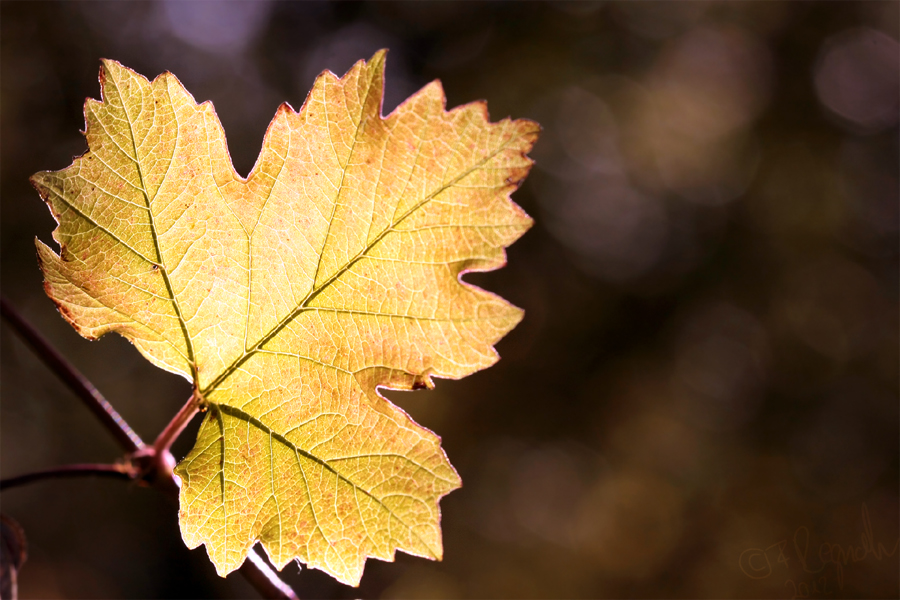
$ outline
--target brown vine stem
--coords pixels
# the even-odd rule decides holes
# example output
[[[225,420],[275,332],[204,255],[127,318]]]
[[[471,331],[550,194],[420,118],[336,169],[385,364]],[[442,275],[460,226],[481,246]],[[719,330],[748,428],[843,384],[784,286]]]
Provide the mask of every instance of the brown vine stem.
[[[0,297],[0,314],[46,365],[55,374],[81,399],[115,438],[127,454],[128,464],[77,464],[24,474],[0,481],[0,490],[7,489],[46,479],[97,476],[131,480],[141,477],[166,494],[178,498],[180,482],[171,469],[174,461],[168,449],[199,409],[195,394],[181,409],[149,448],[93,385],[34,329],[5,298]],[[239,571],[264,599],[298,600],[297,595],[259,555],[251,548],[245,561]],[[151,460],[153,472],[141,472],[135,468],[141,459]]]
[[[134,478],[134,474],[127,466],[118,464],[72,464],[45,470],[33,472],[11,478],[0,480],[0,490],[4,490],[44,479],[76,477],[107,477],[130,480]]]
[[[27,322],[13,306],[4,298],[0,296],[0,313],[18,334],[32,349],[51,371],[58,376],[95,415],[119,443],[123,449],[130,453],[144,447],[144,443],[141,439],[87,378],[86,378],[54,348],[46,340],[31,324]]]

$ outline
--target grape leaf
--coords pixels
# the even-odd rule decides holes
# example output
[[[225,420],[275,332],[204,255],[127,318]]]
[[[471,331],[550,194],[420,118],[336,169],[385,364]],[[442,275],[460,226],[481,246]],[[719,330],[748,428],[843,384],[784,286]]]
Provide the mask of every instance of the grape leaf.
[[[432,377],[461,378],[498,360],[493,345],[519,322],[523,313],[497,296],[460,281],[462,273],[495,269],[505,264],[505,248],[523,234],[532,220],[508,198],[530,170],[529,152],[540,126],[525,119],[490,123],[484,101],[446,111],[440,82],[430,83],[386,117],[381,116],[385,54],[383,50],[339,78],[327,71],[320,74],[299,113],[282,103],[266,133],[260,157],[246,180],[234,172],[221,125],[210,102],[198,104],[170,72],[151,81],[113,61],[102,61],[102,101],[85,101],[87,152],[62,171],[37,173],[31,180],[59,222],[54,234],[61,254],[36,241],[47,292],[76,331],[91,339],[113,330],[126,337],[155,365],[190,378],[207,411],[194,448],[175,470],[182,480],[179,525],[190,548],[204,544],[220,576],[238,568],[258,539],[278,569],[295,559],[358,586],[367,556],[392,561],[396,550],[434,559],[442,558],[439,498],[461,485],[436,436],[378,394],[377,387],[404,390],[433,386]]]

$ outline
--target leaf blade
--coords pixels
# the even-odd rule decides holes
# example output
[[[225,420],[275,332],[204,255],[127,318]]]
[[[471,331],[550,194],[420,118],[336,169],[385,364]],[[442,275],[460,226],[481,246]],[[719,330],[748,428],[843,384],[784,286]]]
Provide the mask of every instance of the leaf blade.
[[[188,547],[204,544],[220,575],[237,568],[258,539],[278,567],[296,558],[356,586],[368,556],[391,561],[396,550],[433,558],[442,557],[439,499],[461,484],[435,436],[377,393],[379,387],[404,390],[433,386],[432,377],[460,378],[497,362],[494,344],[520,321],[523,312],[496,296],[460,280],[466,271],[495,269],[505,264],[505,248],[530,228],[531,219],[508,198],[531,168],[527,153],[537,136],[538,124],[525,120],[490,123],[484,102],[447,110],[439,83],[429,84],[385,117],[381,116],[385,52],[357,64],[342,78],[323,72],[298,112],[283,104],[268,128],[259,160],[245,180],[231,166],[223,130],[209,103],[198,104],[170,73],[150,81],[112,61],[103,62],[103,102],[86,102],[88,152],[65,171],[35,175],[33,181],[61,224],[54,235],[61,246],[60,256],[38,242],[48,292],[78,331],[93,338],[111,330],[127,336],[153,363],[190,377],[209,408],[193,450],[175,470],[182,479],[180,523]]]

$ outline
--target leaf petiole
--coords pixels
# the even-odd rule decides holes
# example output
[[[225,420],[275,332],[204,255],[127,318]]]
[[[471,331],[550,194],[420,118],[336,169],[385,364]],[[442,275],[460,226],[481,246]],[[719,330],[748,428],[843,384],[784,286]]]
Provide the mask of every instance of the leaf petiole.
[[[157,437],[153,444],[153,449],[157,455],[168,452],[170,447],[182,432],[187,425],[200,410],[204,405],[204,401],[198,391],[195,391]]]

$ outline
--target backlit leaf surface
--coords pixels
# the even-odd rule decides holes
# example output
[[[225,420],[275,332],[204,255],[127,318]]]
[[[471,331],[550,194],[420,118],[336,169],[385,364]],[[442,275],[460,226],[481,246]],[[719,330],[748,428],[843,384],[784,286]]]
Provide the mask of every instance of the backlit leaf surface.
[[[342,79],[324,71],[298,113],[283,103],[269,127],[258,162],[245,180],[233,170],[222,127],[210,103],[197,104],[174,76],[166,72],[152,82],[113,61],[102,62],[102,101],[85,101],[87,153],[63,171],[38,173],[31,179],[57,219],[60,255],[37,241],[46,289],[68,321],[84,336],[94,338],[112,330],[126,336],[152,363],[191,379],[208,408],[194,448],[175,470],[182,479],[180,525],[188,547],[204,544],[220,575],[240,567],[252,545],[259,539],[277,568],[296,558],[349,584],[358,584],[367,556],[391,561],[396,550],[439,560],[442,554],[438,499],[461,485],[436,436],[378,394],[377,387],[405,390],[432,386],[432,377],[461,378],[498,360],[492,345],[518,323],[522,312],[496,296],[458,280],[465,270],[491,270],[504,265],[504,250],[530,226],[531,221],[509,198],[532,164],[525,155],[537,137],[538,124],[522,119],[489,123],[484,102],[445,111],[440,83],[429,84],[386,117],[381,116],[385,53],[380,51],[367,63],[360,60]]]

